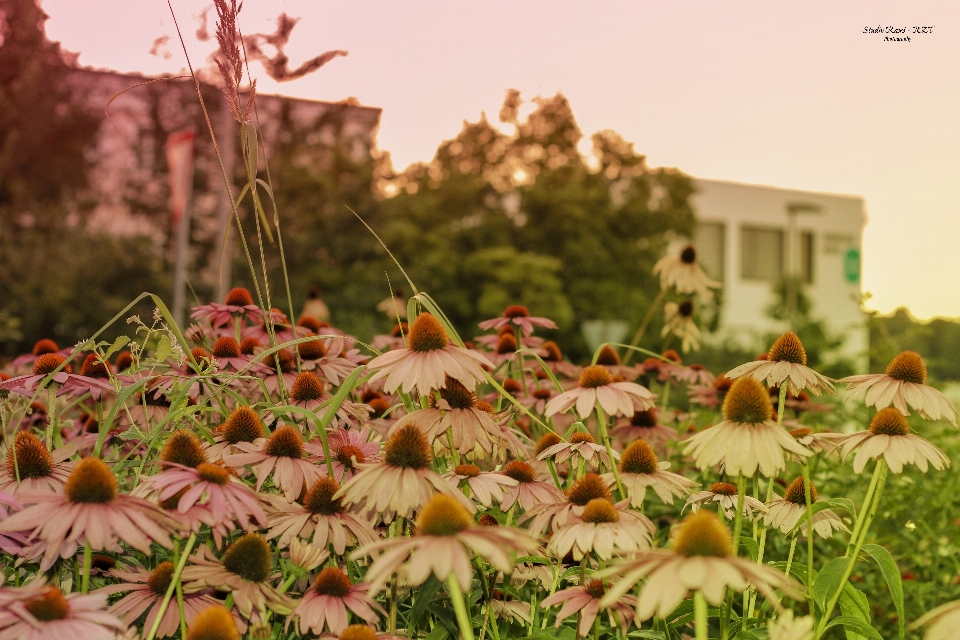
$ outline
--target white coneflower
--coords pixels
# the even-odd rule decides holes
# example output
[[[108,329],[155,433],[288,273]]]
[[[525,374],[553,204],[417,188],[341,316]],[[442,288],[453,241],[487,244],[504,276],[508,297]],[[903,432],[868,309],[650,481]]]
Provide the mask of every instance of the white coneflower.
[[[665,337],[671,334],[681,339],[681,348],[684,353],[694,350],[699,350],[701,334],[699,329],[693,319],[694,305],[693,300],[686,300],[680,303],[669,302],[664,305],[664,326],[661,332],[661,337]]]
[[[688,495],[696,483],[683,476],[667,471],[670,462],[659,462],[652,448],[642,440],[636,440],[623,452],[619,465],[621,483],[631,499],[631,506],[638,508],[642,506],[648,488],[652,488],[659,498],[666,504],[673,504],[674,498]],[[612,473],[602,476],[612,486],[616,480]]]
[[[716,504],[719,511],[729,520],[734,520],[738,499],[738,491],[736,485],[725,482],[715,482],[707,490],[691,494],[685,503],[681,513],[689,506],[694,514],[703,506],[710,504]],[[767,507],[759,500],[745,494],[743,506],[743,516],[751,521],[754,517],[754,512],[761,514],[767,512]]]
[[[776,496],[767,505],[768,511],[764,516],[764,524],[778,529],[785,534],[793,530],[798,522],[803,521],[800,531],[806,537],[808,529],[806,510],[805,485],[803,477],[797,477],[787,488],[782,499]],[[813,515],[813,528],[823,538],[830,538],[835,531],[849,531],[837,514],[830,509],[823,509]],[[819,499],[815,486],[810,482],[811,504],[816,503]]]
[[[950,460],[940,449],[925,439],[912,433],[904,415],[895,407],[886,407],[875,414],[868,430],[852,434],[838,441],[841,446],[841,457],[845,459],[852,451],[857,450],[853,465],[855,473],[861,474],[868,460],[883,457],[890,469],[894,473],[902,473],[904,465],[915,464],[926,474],[928,463],[939,471],[950,466]]]
[[[767,359],[750,362],[739,366],[726,373],[726,377],[733,379],[748,375],[770,386],[778,386],[785,382],[789,385],[789,392],[796,396],[804,388],[819,396],[822,390],[835,395],[835,388],[829,379],[806,366],[807,356],[799,337],[794,332],[786,332],[778,338],[767,354]]]
[[[575,406],[577,414],[582,418],[588,418],[598,405],[609,415],[617,415],[632,416],[635,411],[649,409],[655,406],[654,395],[646,388],[632,382],[616,381],[603,365],[592,365],[583,369],[580,376],[578,387],[560,394],[549,401],[545,410],[545,416],[549,418],[555,414],[563,412]]]
[[[656,263],[653,269],[653,275],[659,275],[662,289],[674,288],[679,294],[696,294],[704,296],[712,296],[710,289],[720,287],[721,283],[710,279],[697,263],[696,250],[692,244],[687,246],[677,255],[665,256]]]

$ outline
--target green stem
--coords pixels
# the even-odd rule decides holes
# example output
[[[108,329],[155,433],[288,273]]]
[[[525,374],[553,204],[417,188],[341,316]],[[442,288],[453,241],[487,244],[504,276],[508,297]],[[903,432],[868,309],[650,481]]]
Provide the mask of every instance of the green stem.
[[[625,499],[626,495],[621,482],[618,466],[615,458],[607,428],[605,415],[601,407],[597,405],[596,409],[599,431],[604,444],[610,465],[617,487],[620,499]]]
[[[861,506],[861,514],[867,509],[872,502],[875,493],[879,478],[876,467],[871,477],[871,481]],[[858,517],[854,525],[846,551],[846,555],[849,556],[860,534],[863,523],[862,517]]]
[[[742,531],[743,509],[745,495],[745,479],[741,472],[738,476],[737,482],[738,492],[738,501],[734,521],[733,544],[733,555],[738,558],[739,555],[740,538]],[[725,602],[723,616],[721,619],[721,636],[722,640],[726,640],[729,635],[730,618],[732,614],[733,599],[732,592],[728,592]]]
[[[474,635],[471,621],[466,606],[463,593],[458,583],[455,575],[451,574],[447,580],[447,585],[451,601],[453,605],[460,632],[460,636],[462,640],[474,640]]]
[[[89,541],[85,539],[84,544],[83,564],[82,583],[81,590],[82,594],[87,594],[89,590],[89,585],[90,569],[92,561],[92,550]]]
[[[808,464],[804,463],[803,470],[804,487],[807,527],[807,571],[808,593],[810,600],[810,612],[814,611],[814,603],[812,586],[813,580],[814,552],[814,536],[812,506],[812,489]]]
[[[181,574],[190,553],[196,541],[196,533],[191,533],[179,562],[176,566],[169,585],[159,608],[153,624],[145,640],[154,640],[156,634],[159,626],[175,590],[175,586],[179,583]]]
[[[700,591],[694,591],[695,626],[696,640],[708,640],[707,624],[708,622],[708,612],[706,600]]]
[[[57,385],[51,380],[47,389],[48,397],[47,407],[48,417],[48,422],[45,437],[46,446],[49,451],[53,450],[53,446],[54,430],[57,419],[57,404],[56,397]]]
[[[182,585],[179,580],[176,584],[176,594],[178,606],[179,619],[179,623],[181,634],[181,638],[186,638],[187,629],[186,624]],[[180,540],[175,538],[173,549],[173,560],[174,566],[179,565],[180,549]]]
[[[798,537],[796,536],[791,540],[791,544],[788,556],[785,573],[789,578],[792,565]]]
[[[878,476],[877,486],[872,503],[861,512],[860,517],[864,519],[859,535],[840,582],[829,600],[815,632],[814,639],[818,640],[824,632],[830,617],[851,574],[867,534],[878,509],[881,496],[886,477],[886,464],[884,459],[880,458],[877,463],[873,474]]]
[[[651,304],[646,313],[637,331],[634,335],[630,343],[630,347],[637,347],[639,344],[649,324],[657,307],[662,301],[666,293],[666,289],[661,290]],[[628,366],[632,357],[634,352],[630,348],[624,356],[622,362],[623,366]]]

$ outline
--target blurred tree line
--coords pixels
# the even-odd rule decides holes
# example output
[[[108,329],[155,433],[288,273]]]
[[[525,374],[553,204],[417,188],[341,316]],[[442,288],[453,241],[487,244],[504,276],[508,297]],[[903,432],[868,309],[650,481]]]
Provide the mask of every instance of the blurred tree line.
[[[923,322],[914,318],[906,308],[901,307],[886,316],[875,313],[870,313],[870,371],[883,371],[892,359],[902,350],[912,350],[922,354],[932,383],[960,380],[960,360],[957,356],[960,351],[960,322],[950,319],[938,318]]]

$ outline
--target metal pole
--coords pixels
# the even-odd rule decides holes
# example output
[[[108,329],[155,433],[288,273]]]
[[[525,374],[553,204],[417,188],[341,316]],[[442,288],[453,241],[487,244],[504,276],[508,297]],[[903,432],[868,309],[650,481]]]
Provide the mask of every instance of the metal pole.
[[[175,246],[175,258],[173,282],[173,315],[178,327],[184,327],[186,273],[189,251],[189,236],[191,216],[192,184],[192,179],[187,182],[185,205],[176,229]]]

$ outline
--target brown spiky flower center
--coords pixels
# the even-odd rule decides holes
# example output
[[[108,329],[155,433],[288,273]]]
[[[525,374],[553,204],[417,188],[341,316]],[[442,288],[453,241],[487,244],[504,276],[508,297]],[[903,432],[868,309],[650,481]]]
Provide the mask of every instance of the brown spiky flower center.
[[[248,406],[240,406],[232,412],[224,424],[223,433],[225,440],[231,444],[235,444],[239,442],[252,442],[257,439],[264,437],[264,427],[255,410]]]
[[[305,453],[302,436],[298,430],[288,425],[284,425],[274,431],[272,435],[268,438],[265,449],[265,453],[270,456],[293,458],[303,458]]]
[[[806,365],[807,361],[807,356],[804,348],[797,334],[793,332],[786,332],[778,338],[768,352],[768,360],[772,361],[787,362],[797,364]]]
[[[680,252],[680,258],[683,263],[687,264],[691,264],[695,263],[696,259],[696,251],[694,245],[688,245]]]
[[[709,488],[710,492],[718,495],[729,496],[737,495],[737,487],[731,483],[721,482],[714,482]]]
[[[197,476],[204,481],[223,486],[229,482],[231,475],[229,470],[218,464],[204,462],[196,466]]]
[[[422,509],[417,521],[417,535],[452,536],[470,527],[473,523],[472,518],[467,510],[454,498],[445,494],[439,493],[433,496]]]
[[[585,506],[581,518],[584,522],[597,524],[606,523],[614,523],[620,520],[619,514],[612,502],[603,498],[591,499]]]
[[[224,606],[212,605],[201,611],[193,620],[188,627],[186,640],[240,640],[241,636],[231,613]]]
[[[563,441],[562,440],[559,435],[552,431],[548,431],[540,438],[536,444],[535,451],[535,455],[538,455],[547,449]]]
[[[519,305],[513,305],[506,308],[503,314],[504,317],[509,318],[514,318],[529,317],[530,315],[528,310],[526,307]]]
[[[47,586],[43,592],[27,600],[23,604],[24,608],[39,621],[44,622],[64,619],[68,616],[70,609],[68,602],[60,590],[56,587],[52,586]]]
[[[598,365],[613,366],[617,366],[621,364],[621,360],[619,355],[613,347],[609,345],[603,345],[598,355],[596,363]]]
[[[317,479],[307,492],[303,500],[304,508],[312,514],[317,515],[332,515],[343,512],[344,508],[339,498],[335,499],[334,496],[340,488],[339,483],[331,477],[324,476]]]
[[[630,424],[637,427],[650,428],[657,426],[657,417],[654,410],[645,410],[643,411],[635,411],[630,420]]]
[[[910,427],[902,413],[894,407],[887,407],[877,412],[872,419],[869,428],[870,431],[876,435],[900,436],[904,436],[910,433]]]
[[[589,580],[584,587],[585,592],[594,599],[601,599],[605,593],[605,586],[602,580]]]
[[[475,465],[471,464],[462,464],[455,467],[454,472],[457,475],[465,476],[470,477],[476,477],[480,475],[481,471],[479,467]]]
[[[48,353],[39,357],[34,363],[32,371],[33,375],[47,375],[54,372],[59,366],[65,362],[64,356],[54,353]],[[68,373],[72,372],[70,365],[65,365],[62,370]]]
[[[538,400],[549,400],[553,394],[551,390],[546,388],[534,389],[531,395]]]
[[[246,306],[254,304],[251,293],[246,288],[238,287],[230,290],[225,299],[225,304],[233,306]]]
[[[59,351],[59,347],[53,340],[47,339],[42,339],[35,343],[31,353],[35,356],[40,356]]]
[[[924,362],[919,353],[912,351],[903,351],[894,358],[889,364],[886,370],[886,375],[899,381],[917,384],[925,384],[927,377],[927,370]]]
[[[579,386],[582,388],[595,388],[607,385],[613,381],[611,375],[602,365],[592,365],[584,368],[581,373],[579,380]]]
[[[584,506],[593,499],[601,498],[612,502],[612,495],[610,490],[607,485],[599,475],[594,473],[587,473],[573,484],[570,490],[568,498],[570,502],[576,505]]]
[[[259,340],[253,337],[249,337],[242,340],[240,344],[240,351],[242,355],[253,355],[256,348],[262,346]]]
[[[794,429],[790,430],[789,433],[794,439],[799,439],[811,435],[813,432],[813,430],[807,427],[801,427]]]
[[[338,598],[342,598],[350,592],[351,586],[351,582],[347,574],[337,567],[327,567],[321,571],[316,577],[313,584],[314,591],[319,595],[326,595]]]
[[[212,351],[212,355],[217,358],[237,358],[241,356],[241,350],[240,345],[235,338],[227,336],[218,339],[213,346]]]
[[[291,399],[295,402],[307,402],[317,400],[323,397],[324,389],[323,384],[314,373],[307,371],[303,371],[296,378],[291,388]]]
[[[659,467],[657,458],[653,450],[645,440],[637,440],[630,445],[623,453],[620,462],[620,469],[622,473],[645,474],[653,474],[659,471]]]
[[[679,526],[673,539],[673,548],[678,554],[689,557],[697,556],[720,557],[725,557],[730,555],[732,551],[732,541],[730,532],[718,518],[716,514],[705,510],[701,510],[688,516]]]
[[[796,478],[787,488],[784,495],[784,500],[800,506],[805,506],[806,502],[804,478],[802,476]],[[818,494],[815,487],[811,481],[810,487],[811,499],[811,503],[818,501]]]
[[[49,476],[53,470],[54,464],[53,458],[41,440],[30,432],[18,432],[15,437],[13,446],[8,449],[6,459],[8,476],[15,478],[18,471],[20,480],[30,478],[40,478]]]
[[[109,503],[118,495],[118,483],[115,476],[106,464],[98,458],[88,457],[80,461],[71,473],[64,487],[64,493],[72,503],[102,504]]]
[[[286,373],[291,373],[296,371],[296,364],[293,357],[287,349],[281,349],[265,359],[265,363],[275,371],[278,375]]]
[[[318,360],[326,356],[326,350],[323,343],[323,341],[319,338],[300,343],[296,347],[301,358],[307,360]]]
[[[767,389],[758,381],[751,377],[742,377],[735,380],[725,398],[722,411],[724,419],[728,421],[746,424],[759,424],[769,421],[773,410]]]
[[[194,435],[184,430],[178,430],[168,440],[161,453],[161,460],[194,468],[207,460],[199,439]]]
[[[499,526],[499,522],[491,515],[485,512],[478,520],[478,525],[483,526]]]
[[[522,390],[522,386],[519,381],[511,378],[505,378],[502,384],[504,390],[509,393],[513,395],[520,393]]]
[[[429,443],[417,424],[411,422],[397,429],[384,446],[384,459],[390,466],[415,469],[425,469],[429,467],[433,458]]]
[[[223,564],[224,568],[247,581],[260,583],[268,579],[271,567],[271,555],[269,546],[262,536],[256,533],[248,533],[234,541],[227,549],[223,558]]]
[[[354,624],[347,627],[339,636],[339,640],[377,640],[377,635],[373,628],[367,625],[361,624]]]
[[[335,457],[338,462],[348,469],[356,469],[354,458],[357,464],[363,464],[365,461],[365,457],[361,449],[352,445],[344,445],[337,450]]]
[[[424,312],[415,319],[408,335],[408,345],[411,350],[417,352],[427,352],[446,348],[449,342],[449,336],[439,321],[431,314]]]
[[[540,346],[547,353],[543,359],[548,362],[560,362],[563,358],[562,353],[557,344],[553,341],[547,341]]]
[[[439,390],[439,394],[449,405],[453,409],[469,409],[475,407],[477,400],[476,394],[468,389],[460,382],[448,376],[445,378],[445,384],[444,388]]]
[[[322,322],[311,316],[302,316],[297,320],[297,325],[305,328],[314,333],[319,333],[324,326]]]
[[[571,444],[589,443],[594,444],[596,443],[596,439],[590,433],[577,431],[570,435],[569,442]]]
[[[97,354],[88,354],[85,358],[81,366],[80,375],[92,378],[101,379],[105,379],[109,378],[109,370],[108,365],[101,360]]]
[[[535,482],[537,478],[534,468],[526,462],[515,460],[506,464],[502,470],[503,474],[521,483],[528,483]]]
[[[512,333],[504,333],[499,337],[496,349],[496,354],[503,355],[514,353],[517,349],[517,341]]]
[[[164,596],[171,582],[174,571],[174,564],[168,560],[159,564],[151,573],[147,582],[153,593],[159,596]]]
[[[371,417],[378,418],[382,417],[390,408],[390,403],[384,398],[378,397],[366,402],[371,409]]]

